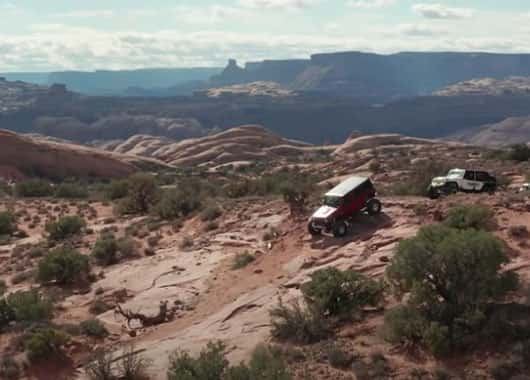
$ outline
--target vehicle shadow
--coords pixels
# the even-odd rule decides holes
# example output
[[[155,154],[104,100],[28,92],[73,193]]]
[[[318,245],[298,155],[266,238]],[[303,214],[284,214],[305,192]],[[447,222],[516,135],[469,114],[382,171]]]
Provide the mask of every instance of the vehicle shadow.
[[[394,220],[384,212],[375,216],[370,216],[364,213],[356,215],[350,222],[348,232],[343,238],[336,238],[330,233],[324,233],[319,236],[313,236],[310,245],[312,249],[324,250],[333,247],[340,247],[356,241],[364,241],[370,239],[378,230],[391,227],[394,225]]]

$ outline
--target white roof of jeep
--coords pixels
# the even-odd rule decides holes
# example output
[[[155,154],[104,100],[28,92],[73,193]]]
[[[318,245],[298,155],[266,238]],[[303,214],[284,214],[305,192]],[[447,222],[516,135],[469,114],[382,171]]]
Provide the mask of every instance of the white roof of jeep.
[[[359,177],[355,176],[347,179],[342,182],[333,188],[324,195],[327,196],[331,196],[342,197],[346,195],[356,188],[360,185],[364,183],[369,179],[365,177]]]

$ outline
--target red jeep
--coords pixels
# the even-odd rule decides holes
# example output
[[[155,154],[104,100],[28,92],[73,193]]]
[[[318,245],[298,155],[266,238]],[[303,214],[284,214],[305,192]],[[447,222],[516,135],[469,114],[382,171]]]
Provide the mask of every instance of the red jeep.
[[[346,235],[352,217],[361,211],[367,211],[369,215],[375,215],[380,213],[382,209],[382,205],[380,201],[375,198],[376,192],[374,187],[370,179],[361,177],[351,177],[338,185],[325,194],[322,205],[311,217],[308,224],[308,230],[313,235],[319,235],[324,231],[328,232],[332,231],[335,237],[341,237]]]

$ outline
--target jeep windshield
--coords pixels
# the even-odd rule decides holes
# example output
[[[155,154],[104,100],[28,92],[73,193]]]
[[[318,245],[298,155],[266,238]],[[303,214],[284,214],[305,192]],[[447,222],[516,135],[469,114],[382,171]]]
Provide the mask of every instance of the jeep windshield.
[[[461,169],[453,169],[449,171],[447,175],[449,177],[461,177],[465,174],[465,170]]]
[[[342,197],[336,196],[325,196],[323,200],[323,204],[327,206],[337,208],[341,205],[342,201]]]

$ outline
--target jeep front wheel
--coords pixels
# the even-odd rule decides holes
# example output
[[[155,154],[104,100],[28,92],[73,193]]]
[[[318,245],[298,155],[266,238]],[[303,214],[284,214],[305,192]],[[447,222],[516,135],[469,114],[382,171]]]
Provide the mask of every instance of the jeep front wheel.
[[[456,183],[448,183],[446,186],[446,190],[447,194],[456,194],[459,190],[458,184]]]
[[[308,229],[309,233],[313,236],[317,236],[322,234],[322,230],[314,226],[313,222],[310,221],[308,224]]]
[[[343,221],[339,221],[335,223],[333,227],[333,233],[334,237],[343,237],[346,235],[347,231],[348,228],[346,223]]]
[[[380,213],[381,213],[382,207],[382,206],[381,202],[377,199],[370,199],[367,204],[367,210],[369,215],[376,215]]]

